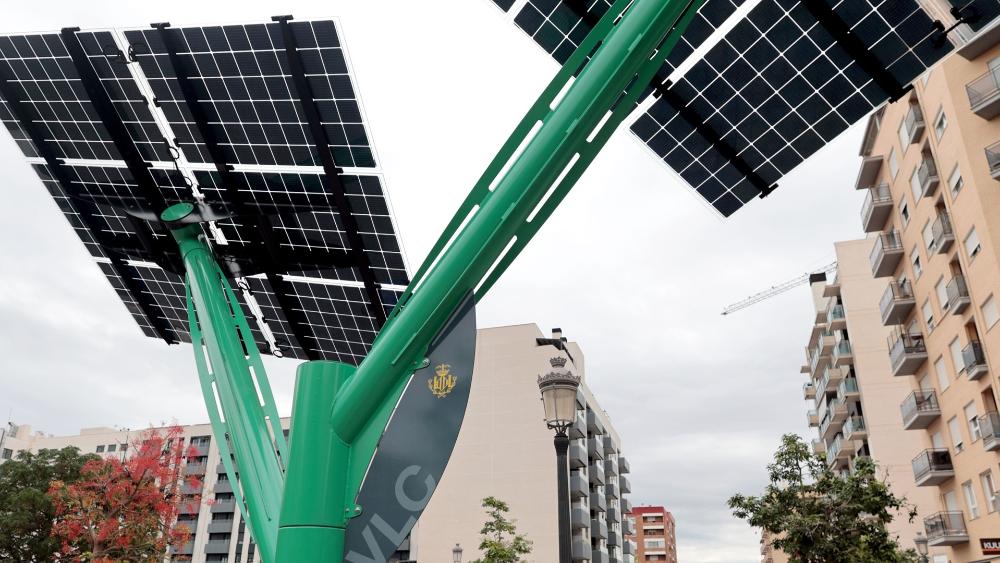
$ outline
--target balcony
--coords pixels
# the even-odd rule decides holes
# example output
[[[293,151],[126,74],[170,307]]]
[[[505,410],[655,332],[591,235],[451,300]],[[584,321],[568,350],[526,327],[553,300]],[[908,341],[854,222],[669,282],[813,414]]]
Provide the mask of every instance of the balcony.
[[[814,409],[810,409],[812,410],[807,411],[807,422],[809,427],[817,427],[819,424],[818,412]]]
[[[618,460],[619,474],[626,474],[630,473],[630,464],[625,456],[619,455]]]
[[[835,274],[833,279],[826,284],[823,289],[823,297],[831,297],[840,296],[841,292],[841,284],[839,278],[839,274]]]
[[[597,519],[592,519],[590,523],[591,538],[607,539],[608,535],[608,527],[606,523]]]
[[[850,457],[851,452],[847,445],[850,442],[846,442],[841,435],[837,435],[835,439],[830,444],[826,454],[827,464],[832,467],[835,467],[844,464]]]
[[[843,306],[840,303],[829,308],[826,319],[827,321],[829,331],[842,330],[846,328],[846,320]]]
[[[835,346],[833,352],[833,364],[838,367],[853,364],[853,352],[850,341],[846,340],[839,340]]]
[[[825,454],[827,450],[825,441],[821,439],[812,439],[812,450],[814,454],[819,455]]]
[[[628,494],[632,492],[630,482],[628,478],[620,475],[619,480],[619,486],[622,494]]]
[[[576,499],[586,497],[589,493],[589,485],[582,475],[576,471],[571,472],[570,485],[570,493],[572,498]]]
[[[980,430],[983,440],[983,446],[986,451],[996,451],[1000,450],[1000,415],[996,412],[988,412],[979,417]]]
[[[223,500],[217,500],[212,504],[211,509],[211,513],[228,513],[235,512],[236,506],[235,499],[225,499]]]
[[[941,412],[937,400],[935,392],[928,390],[918,390],[910,394],[903,402],[900,407],[903,421],[903,426],[905,430],[918,429],[925,429],[935,420],[940,417]]]
[[[928,250],[933,253],[940,254],[944,254],[948,252],[954,243],[955,238],[954,234],[948,213],[944,211],[940,211],[937,215],[937,217],[932,225],[932,240]]]
[[[971,302],[970,296],[963,276],[960,274],[956,274],[946,287],[947,298],[948,300],[944,307],[952,313],[958,315],[965,311]]]
[[[228,554],[230,545],[230,539],[226,539],[224,540],[210,540],[205,543],[204,552],[206,554]]]
[[[991,176],[995,179],[1000,180],[1000,143],[996,143],[985,148],[985,152]]]
[[[599,437],[593,437],[588,440],[588,454],[591,459],[604,459],[604,455],[603,442]]]
[[[608,554],[603,550],[597,549],[593,549],[591,556],[591,563],[609,563]]]
[[[200,442],[198,443],[192,442],[187,449],[186,454],[189,457],[204,457],[208,455],[209,447],[209,442]]]
[[[206,465],[203,463],[190,463],[190,462],[185,465],[183,472],[185,476],[195,475],[199,475],[201,476],[205,475],[206,469]]]
[[[803,384],[803,400],[811,400],[815,399],[816,395],[816,389],[813,383],[808,382]]]
[[[913,294],[911,285],[906,281],[899,283],[892,280],[880,300],[880,309],[883,326],[902,324],[915,306],[915,298]]]
[[[614,454],[617,449],[616,445],[614,443],[613,438],[609,435],[605,435],[603,438],[604,450],[605,456]]]
[[[621,509],[623,514],[631,514],[633,506],[631,501],[628,499],[622,498],[620,502]]]
[[[608,509],[606,517],[607,522],[612,523],[617,523],[621,522],[621,514],[619,508],[612,505]]]
[[[626,518],[622,522],[622,530],[623,534],[630,535],[635,535],[635,527],[631,519]]]
[[[589,511],[582,508],[577,508],[575,507],[571,509],[571,516],[570,521],[572,529],[576,530],[589,528],[590,522]]]
[[[969,539],[963,512],[940,512],[924,518],[924,527],[929,546],[949,546],[967,543]]]
[[[217,482],[214,488],[214,493],[229,493],[233,492],[232,483],[228,480],[217,481]]]
[[[954,477],[954,469],[949,450],[945,448],[929,449],[922,452],[911,461],[916,486],[934,486],[944,482]]]
[[[617,533],[612,531],[607,539],[607,543],[609,547],[616,547],[620,546],[621,542],[621,536]],[[611,561],[614,561],[613,556]]]
[[[858,385],[858,380],[853,377],[845,378],[837,388],[837,399],[846,404],[848,401],[856,400],[860,397],[860,393]]]
[[[587,409],[587,427],[590,432],[596,435],[604,434],[605,430],[602,422],[593,410]]]
[[[939,184],[939,177],[937,169],[932,156],[926,153],[922,155],[921,162],[916,171],[922,197],[931,197],[935,192]]]
[[[857,190],[866,189],[874,185],[874,183],[878,178],[878,174],[882,167],[884,161],[884,157],[880,155],[874,156],[867,156],[862,160],[862,164],[859,171],[855,186]]]
[[[595,492],[590,494],[590,509],[593,511],[605,512],[607,509],[607,502],[605,496],[601,494]]]
[[[973,380],[977,380],[986,374],[988,370],[984,354],[980,343],[976,341],[971,341],[962,351],[962,355],[964,364],[963,371],[968,379]]]
[[[823,393],[832,392],[836,390],[840,382],[846,377],[849,372],[849,369],[837,367],[827,367],[824,371],[819,383],[820,383],[816,393]]]
[[[588,459],[587,450],[580,444],[572,442],[568,449],[568,456],[570,467],[575,469],[586,466],[588,463]]]
[[[623,553],[627,555],[633,555],[637,553],[637,547],[636,543],[632,540],[627,540],[629,541],[624,542],[623,549]]]
[[[836,398],[829,402],[829,410],[827,418],[824,422],[830,421],[821,428],[820,437],[826,440],[830,439],[841,430],[842,426],[848,417],[848,409],[846,404],[842,401]]]
[[[189,556],[193,554],[193,550],[194,544],[193,540],[187,542],[178,548],[170,548],[170,553],[178,555],[185,555]]]
[[[193,514],[195,515],[199,514],[201,506],[200,502],[193,500],[189,500],[185,499],[179,504],[178,511],[179,514],[184,514],[189,515]]]
[[[604,485],[606,481],[602,462],[596,462],[591,464],[588,470],[590,484],[595,485]]]
[[[862,208],[861,216],[863,231],[867,233],[881,231],[885,225],[891,214],[893,207],[893,201],[889,185],[884,183],[874,187],[868,188],[868,193]]]
[[[618,474],[618,464],[617,460],[613,459],[609,459],[604,462],[604,466],[605,474],[609,477]]]
[[[894,230],[892,231],[884,232],[875,237],[873,248],[869,256],[874,278],[878,278],[892,275],[900,261],[903,255],[903,250],[901,238],[898,232]]]
[[[989,71],[966,85],[966,89],[969,100],[971,110],[982,118],[989,120],[1000,114],[1000,69],[990,69]]]
[[[830,330],[824,330],[821,334],[818,343],[819,354],[822,356],[827,356],[831,353],[836,342],[835,334]]]
[[[889,356],[893,376],[914,375],[919,367],[927,360],[927,351],[922,334],[908,332],[901,327],[897,327],[888,339]]]
[[[610,501],[616,500],[620,498],[620,494],[618,486],[615,484],[609,483],[605,485],[605,494],[606,498]]]
[[[585,541],[581,539],[574,538],[572,545],[572,559],[575,561],[589,561],[592,556],[592,548],[588,537]]]
[[[925,124],[923,115],[918,104],[911,102],[907,113],[904,119],[905,135],[906,144],[913,144],[919,141],[925,129]]]
[[[230,519],[226,520],[213,520],[209,522],[207,530],[208,533],[231,533],[233,529],[234,520]]]
[[[845,440],[864,440],[867,436],[867,430],[863,416],[853,416],[848,418],[843,427],[843,433]]]
[[[195,486],[186,481],[181,484],[180,491],[182,495],[197,495],[201,493],[203,488],[204,483],[200,480]]]
[[[568,429],[568,434],[571,439],[579,439],[587,437],[587,429],[586,416],[583,410],[577,411],[575,421]]]

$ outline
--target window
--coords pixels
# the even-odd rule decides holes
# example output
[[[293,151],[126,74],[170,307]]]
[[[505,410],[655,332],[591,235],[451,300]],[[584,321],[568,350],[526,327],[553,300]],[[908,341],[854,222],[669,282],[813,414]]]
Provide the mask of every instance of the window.
[[[117,444],[111,444],[107,446],[107,452],[116,452],[117,450]]]
[[[964,183],[959,166],[956,164],[949,177],[948,181],[953,197],[959,193],[964,186]]]
[[[981,249],[981,244],[974,226],[966,237],[964,242],[967,253],[970,258],[974,258],[978,254]]]
[[[979,517],[980,513],[978,504],[971,481],[967,481],[962,484],[962,489],[969,511],[970,519],[975,519]]]
[[[105,446],[103,445],[98,445],[96,448],[96,453],[103,453],[105,450]]]
[[[902,225],[904,228],[909,224],[910,216],[908,210],[908,206],[906,200],[902,199],[899,207]]]
[[[944,449],[946,446],[941,432],[935,432],[932,436],[932,444],[933,448],[938,449]]]
[[[4,448],[2,452],[2,459],[7,460],[13,459],[12,458],[13,452],[11,449],[5,448]]]
[[[922,185],[917,168],[915,168],[912,173],[910,177],[910,181],[911,191],[913,195],[915,202],[919,202],[922,195]]]
[[[998,510],[997,501],[997,491],[995,483],[992,476],[992,471],[988,470],[980,475],[980,479],[986,502],[987,513],[991,513]]]
[[[940,140],[946,129],[948,125],[948,121],[943,109],[942,107],[938,112],[937,116],[934,123],[934,127],[936,138]]]
[[[644,539],[644,545],[646,549],[654,548],[658,548],[662,549],[666,547],[666,543],[664,539]]]
[[[998,309],[995,298],[992,295],[986,299],[981,308],[985,319],[987,330],[996,324],[999,319],[1000,321],[1000,312]]]
[[[912,265],[915,280],[919,279],[922,272],[922,268],[918,249],[915,245],[910,254],[910,258]]]
[[[961,352],[961,345],[957,336],[950,342],[949,347],[953,363],[953,366],[956,374],[959,374],[964,368],[964,359]]]
[[[970,434],[971,442],[977,442],[981,437],[981,432],[979,424],[977,409],[974,402],[969,402],[964,408],[964,413],[967,421]]]
[[[935,327],[935,321],[934,316],[933,309],[929,300],[926,300],[923,304],[921,308],[922,313],[927,327],[928,333],[932,332]]]
[[[909,144],[909,133],[906,127],[906,119],[904,118],[899,127],[898,132],[901,147],[904,152]]]
[[[928,251],[932,253],[935,249],[935,243],[932,225],[929,220],[925,225],[922,230],[922,236],[926,247]]]
[[[899,170],[899,164],[897,158],[894,147],[890,152],[888,159],[891,175],[892,179],[895,180]]]
[[[947,311],[950,306],[949,299],[947,293],[947,285],[942,277],[935,286],[935,291],[937,295],[940,307],[943,311]]]
[[[964,447],[963,437],[961,433],[960,425],[956,416],[948,420],[948,428],[956,454],[963,451]]]
[[[934,367],[940,390],[943,391],[947,389],[950,385],[950,378],[943,357],[939,357],[934,363]]]

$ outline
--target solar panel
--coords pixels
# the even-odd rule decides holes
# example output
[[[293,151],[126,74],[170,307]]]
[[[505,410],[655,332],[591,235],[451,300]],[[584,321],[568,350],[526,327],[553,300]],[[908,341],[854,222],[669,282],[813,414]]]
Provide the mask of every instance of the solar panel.
[[[771,192],[776,181],[887,99],[902,96],[909,83],[953,48],[951,44],[933,41],[937,33],[929,16],[912,0],[803,0],[763,0],[675,84],[667,84],[659,89],[660,98],[631,127],[632,132],[724,216],[729,216],[755,197]]]
[[[531,37],[535,42],[560,63],[564,64],[590,31],[612,6],[614,0],[529,0],[515,18],[515,24]],[[689,26],[682,35],[681,39],[672,51],[660,73],[664,79],[702,44],[722,23],[726,21],[745,0],[705,0]]]
[[[328,359],[359,364],[409,280],[394,221],[335,21],[293,22],[286,16],[264,24],[185,28],[156,24],[150,29],[83,31],[67,28],[60,33],[0,36],[0,118],[145,335],[172,343],[190,341],[183,269],[172,235],[159,223],[146,220],[174,203],[199,200],[216,218],[209,229],[220,264],[236,281],[255,342],[262,351],[304,359]]]
[[[505,12],[509,11],[513,5],[515,0],[492,0],[495,5]]]
[[[969,22],[970,27],[975,31],[980,30],[1000,15],[1000,1],[996,0],[950,0],[951,5],[960,11],[960,15],[972,17],[974,21]]]

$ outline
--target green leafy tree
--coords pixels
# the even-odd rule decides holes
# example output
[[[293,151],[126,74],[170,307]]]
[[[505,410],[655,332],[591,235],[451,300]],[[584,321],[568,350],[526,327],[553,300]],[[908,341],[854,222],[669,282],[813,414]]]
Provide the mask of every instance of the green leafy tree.
[[[786,434],[772,462],[768,466],[770,483],[760,497],[736,494],[727,502],[735,516],[769,532],[774,538],[772,545],[786,553],[793,563],[909,563],[919,561],[914,550],[902,550],[886,527],[898,513],[904,513],[911,521],[916,515],[915,508],[893,494],[887,483],[878,476],[876,465],[867,457],[857,457],[854,472],[843,476],[832,471],[822,457],[813,454],[800,436]]]
[[[60,546],[59,541],[51,535],[52,523],[55,517],[55,509],[47,494],[51,481],[75,482],[79,479],[81,468],[89,461],[97,459],[93,454],[80,455],[78,448],[68,447],[60,450],[43,449],[36,454],[26,451],[19,452],[17,458],[0,465],[0,561],[14,561],[28,563],[51,561]]]
[[[482,506],[486,509],[489,519],[480,531],[482,538],[479,548],[484,554],[483,558],[475,560],[471,563],[517,563],[522,561],[521,556],[531,553],[532,543],[523,535],[517,533],[515,522],[507,519],[506,515],[509,511],[508,503],[491,496],[483,499]]]

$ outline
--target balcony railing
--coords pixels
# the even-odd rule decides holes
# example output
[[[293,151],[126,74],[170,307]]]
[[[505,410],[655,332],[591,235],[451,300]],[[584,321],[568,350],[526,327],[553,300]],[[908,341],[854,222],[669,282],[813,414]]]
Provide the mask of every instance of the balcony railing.
[[[962,511],[956,512],[940,512],[924,518],[924,527],[929,546],[947,546],[968,543],[968,534]]]
[[[925,197],[931,197],[936,190],[939,184],[939,177],[937,169],[933,159],[929,154],[923,154],[921,162],[917,169],[917,173],[919,184],[921,188],[921,194]]]
[[[892,274],[898,264],[903,253],[902,240],[896,230],[881,233],[875,238],[874,245],[869,257],[874,277],[884,277]]]
[[[1000,113],[1000,69],[991,69],[965,86],[968,96],[971,110],[984,119],[991,119]]]
[[[867,434],[867,430],[863,416],[853,416],[848,418],[844,425],[843,432],[845,439],[855,440],[864,438]]]
[[[929,250],[940,254],[946,253],[951,247],[954,241],[954,234],[948,213],[944,211],[939,211],[937,217],[932,225],[932,241]]]
[[[967,308],[971,301],[970,296],[964,278],[961,274],[956,274],[946,287],[946,292],[948,300],[946,307],[950,310],[952,314],[961,314]]]
[[[927,351],[922,334],[909,332],[898,326],[888,338],[889,355],[893,376],[914,375],[916,371],[927,358]]]
[[[987,373],[988,369],[982,347],[980,343],[976,341],[972,341],[962,350],[962,354],[964,366],[962,370],[970,380],[977,380]]]
[[[892,193],[887,183],[882,184],[869,188],[861,213],[862,224],[864,232],[873,232],[881,230],[891,213],[893,206]]]
[[[985,152],[991,176],[995,179],[1000,179],[1000,143],[996,143],[985,148]]]
[[[849,399],[856,398],[860,393],[858,385],[858,380],[854,377],[850,377],[844,379],[837,388],[837,399],[844,402]]]
[[[954,477],[954,469],[949,450],[944,448],[926,450],[917,455],[911,462],[916,485],[923,486],[936,485]]]
[[[830,330],[838,330],[844,328],[844,324],[846,320],[843,305],[837,304],[830,308],[827,314],[827,321]]]
[[[935,392],[928,390],[918,390],[910,394],[903,402],[900,407],[903,420],[904,429],[922,429],[927,427],[934,420],[939,417],[941,413]]]
[[[811,400],[815,398],[816,394],[816,389],[813,383],[806,382],[808,383],[803,384],[803,398],[806,400]]]
[[[908,144],[913,144],[919,140],[925,127],[923,115],[918,104],[912,102],[904,119],[904,124],[907,136]]]
[[[988,412],[979,417],[979,425],[983,440],[984,449],[988,451],[995,451],[1000,450],[1000,415],[996,412]]]
[[[898,282],[892,280],[880,300],[880,309],[883,325],[901,324],[915,305],[915,298],[911,286],[908,281]]]
[[[852,363],[853,359],[853,352],[850,341],[846,340],[839,340],[835,346],[833,352],[833,364],[838,367]]]

